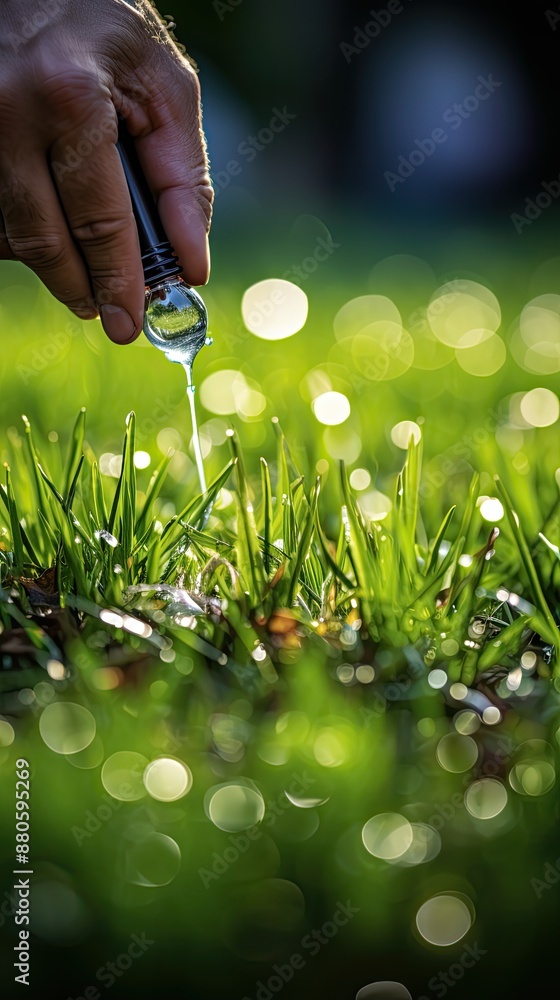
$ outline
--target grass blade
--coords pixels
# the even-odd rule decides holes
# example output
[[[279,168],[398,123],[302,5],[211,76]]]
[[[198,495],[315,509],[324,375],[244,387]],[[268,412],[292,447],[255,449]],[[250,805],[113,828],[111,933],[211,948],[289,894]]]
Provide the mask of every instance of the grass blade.
[[[560,637],[557,625],[547,602],[526,540],[506,489],[501,480],[497,479],[497,486],[504,504],[509,525],[516,544],[539,610],[550,631],[554,644],[556,655],[555,675],[560,674]]]

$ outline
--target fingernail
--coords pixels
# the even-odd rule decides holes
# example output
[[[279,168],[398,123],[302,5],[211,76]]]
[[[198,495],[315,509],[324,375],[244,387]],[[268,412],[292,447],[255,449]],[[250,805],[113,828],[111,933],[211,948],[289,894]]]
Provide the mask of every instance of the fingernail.
[[[82,308],[77,308],[73,310],[76,316],[83,320],[88,320],[95,319],[98,315],[97,309],[90,307],[86,307]]]
[[[120,344],[125,344],[131,341],[135,335],[136,331],[136,325],[126,310],[121,307],[109,304],[101,305],[99,312],[104,329],[108,337],[114,342]]]

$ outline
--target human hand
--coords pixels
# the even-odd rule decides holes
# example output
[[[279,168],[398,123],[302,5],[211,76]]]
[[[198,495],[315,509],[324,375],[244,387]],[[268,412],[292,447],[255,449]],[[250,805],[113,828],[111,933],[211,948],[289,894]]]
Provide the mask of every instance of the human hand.
[[[31,267],[53,294],[83,320],[100,315],[106,333],[115,343],[129,343],[142,328],[145,289],[137,233],[126,183],[116,146],[119,113],[134,137],[141,166],[156,199],[164,229],[179,258],[186,282],[195,285],[206,283],[209,273],[208,234],[213,203],[201,119],[199,81],[193,68],[176,47],[149,2],[138,0],[133,8],[121,0],[34,0],[23,5],[17,0],[0,0],[0,259],[18,260]]]

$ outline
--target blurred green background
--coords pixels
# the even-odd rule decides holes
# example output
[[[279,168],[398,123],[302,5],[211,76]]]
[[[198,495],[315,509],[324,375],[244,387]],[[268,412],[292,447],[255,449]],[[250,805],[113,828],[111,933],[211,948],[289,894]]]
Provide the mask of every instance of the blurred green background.
[[[259,457],[274,455],[273,417],[278,417],[301,470],[326,476],[322,508],[333,513],[340,506],[334,466],[345,458],[365,511],[382,520],[404,458],[407,434],[421,431],[424,445],[423,514],[432,531],[451,502],[463,503],[474,468],[482,471],[481,493],[493,497],[496,472],[507,482],[528,536],[533,538],[557,500],[560,315],[559,222],[553,204],[519,230],[512,220],[558,171],[550,140],[556,107],[554,34],[541,9],[513,19],[508,6],[413,4],[349,63],[340,48],[369,17],[369,5],[328,2],[218,5],[176,2],[177,33],[199,63],[216,197],[212,278],[205,292],[214,343],[200,354],[194,370],[208,478],[226,464],[226,428],[237,427],[252,482],[258,483]],[[33,977],[37,994],[76,998],[96,984],[96,970],[128,949],[131,934],[145,934],[156,943],[114,983],[115,996],[173,995],[268,999],[258,985],[302,947],[302,939],[349,901],[360,911],[283,989],[284,996],[353,998],[365,983],[391,978],[406,985],[414,997],[514,997],[539,990],[555,963],[558,786],[539,786],[529,795],[505,779],[516,759],[508,748],[539,740],[532,754],[555,773],[557,694],[475,734],[478,767],[504,780],[508,803],[495,818],[481,819],[461,805],[466,773],[449,771],[437,756],[440,740],[457,729],[436,691],[426,689],[387,715],[368,699],[368,687],[336,685],[310,645],[285,686],[261,709],[194,660],[181,671],[164,662],[145,685],[76,694],[96,720],[94,755],[74,760],[43,746],[35,719],[54,696],[69,697],[63,682],[45,682],[28,712],[18,705],[17,741],[0,729],[3,885],[0,922],[6,967],[12,959],[13,762],[27,754],[33,765],[33,856],[38,879]],[[81,405],[88,409],[87,438],[108,478],[117,478],[125,415],[133,408],[138,418],[137,466],[146,483],[162,453],[175,449],[160,515],[170,518],[197,489],[183,373],[141,339],[129,348],[108,343],[99,324],[75,321],[18,263],[0,265],[0,457],[11,458],[26,414],[54,468]],[[230,834],[208,820],[204,799],[209,787],[250,776],[276,819],[252,847],[207,889],[199,873],[231,846]],[[163,803],[146,794],[127,804],[109,795],[99,762],[120,751],[181,757],[193,773],[192,791],[181,801]],[[430,864],[390,864],[366,852],[361,831],[369,819],[388,810],[442,829],[440,851]],[[440,123],[445,109],[470,94],[478,75],[493,72],[503,87],[393,194],[382,176]],[[305,294],[309,311],[304,327],[282,341],[266,339],[266,317],[250,332],[241,302],[247,290],[270,278],[288,280]],[[453,947],[438,947],[421,938],[414,922],[421,904],[445,890],[470,900],[472,927]],[[238,148],[286,106],[297,118],[251,161]],[[287,804],[285,789],[303,770],[319,803]],[[464,948],[478,944],[486,954],[462,977]],[[171,843],[159,839],[144,858],[141,847],[154,831],[181,850],[181,869]],[[460,964],[451,985],[437,977]],[[241,173],[227,172],[232,158],[244,161]],[[88,821],[92,837],[75,837]],[[293,314],[294,287],[284,291]]]

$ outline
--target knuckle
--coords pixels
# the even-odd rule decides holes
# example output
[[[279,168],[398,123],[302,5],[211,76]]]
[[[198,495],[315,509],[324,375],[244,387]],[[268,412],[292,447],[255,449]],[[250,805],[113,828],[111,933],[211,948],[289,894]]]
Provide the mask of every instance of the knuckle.
[[[60,236],[50,236],[24,235],[18,236],[8,235],[9,246],[14,256],[33,270],[40,271],[47,271],[56,270],[64,266],[68,261],[67,251]]]
[[[114,240],[120,236],[130,219],[118,218],[96,219],[72,226],[71,231],[74,239],[80,243],[95,244],[105,244]]]
[[[196,191],[195,196],[197,204],[201,210],[206,221],[208,231],[212,220],[214,197],[214,191],[209,182],[200,185]]]
[[[82,67],[68,66],[53,73],[42,75],[38,84],[41,97],[50,106],[55,108],[58,112],[67,114],[71,117],[78,117],[89,111],[94,107],[106,102],[105,88],[96,73]]]

